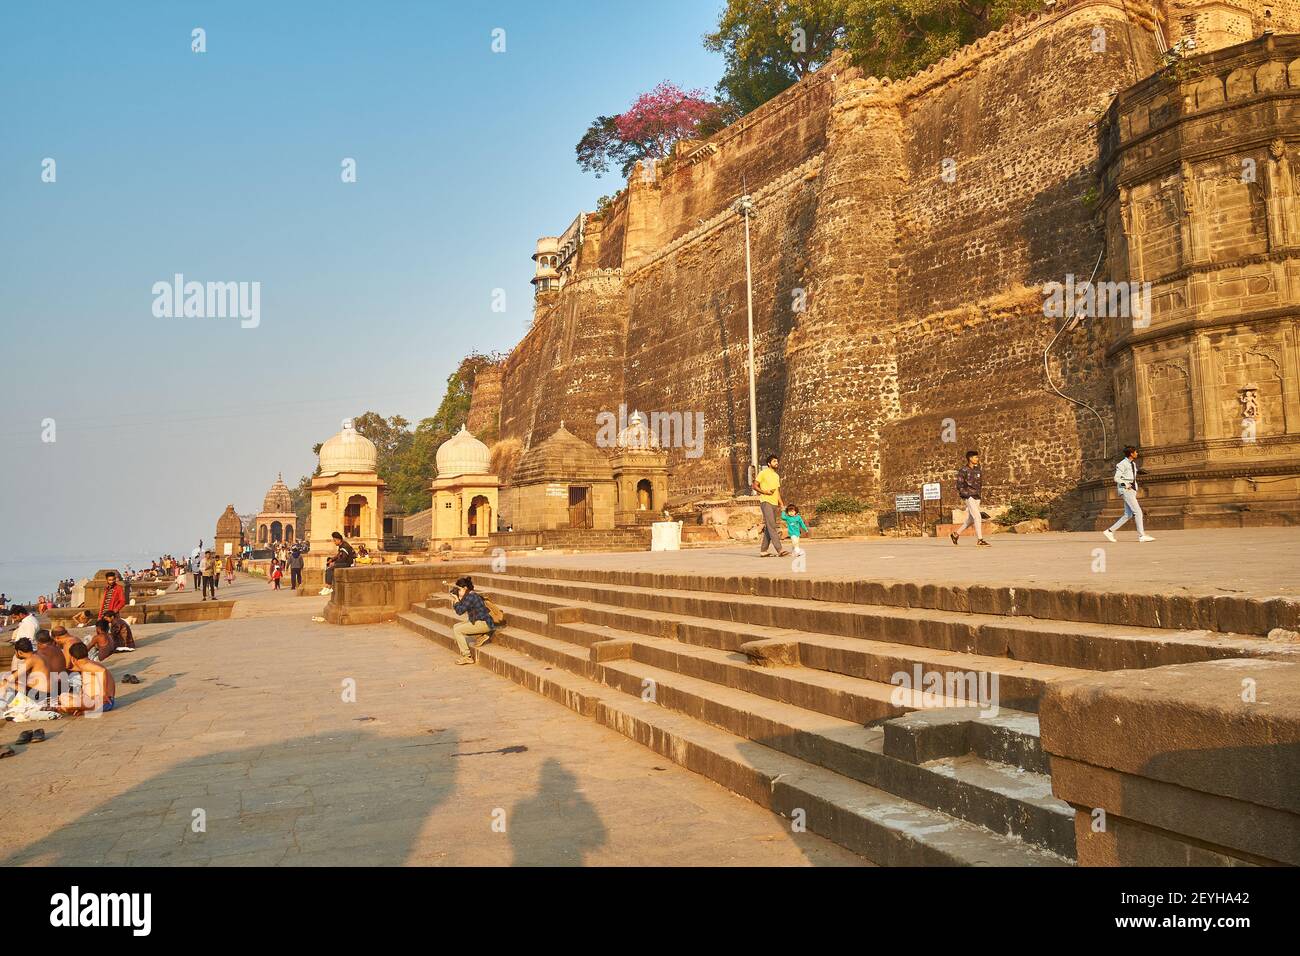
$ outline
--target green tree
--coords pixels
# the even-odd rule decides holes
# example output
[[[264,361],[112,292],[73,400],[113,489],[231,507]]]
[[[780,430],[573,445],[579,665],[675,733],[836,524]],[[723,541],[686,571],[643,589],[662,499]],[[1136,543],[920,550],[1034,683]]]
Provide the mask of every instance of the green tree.
[[[706,48],[724,55],[725,70],[716,88],[720,99],[731,107],[732,115],[739,116],[749,112],[827,62],[836,48],[844,45],[848,24],[848,0],[728,0],[715,31],[703,37]]]
[[[1042,8],[1042,0],[847,0],[847,42],[855,63],[867,74],[900,78],[919,71],[992,31],[1000,28],[1016,16]]]
[[[752,110],[827,62],[836,49],[847,49],[853,61],[867,75],[899,78],[911,75],[1007,23],[1012,17],[1042,8],[1042,0],[727,0],[716,30],[703,38],[706,47],[724,55],[725,70],[716,90],[728,107],[727,116],[736,117]]]
[[[436,413],[412,427],[410,421],[399,415],[385,417],[375,411],[367,411],[353,418],[354,429],[377,446],[377,473],[387,486],[386,511],[410,514],[430,508],[430,484],[435,475],[435,458],[438,448],[467,422],[475,378],[482,369],[501,360],[501,355],[473,353],[464,358],[448,379],[445,394]],[[300,527],[310,512],[310,488],[312,476],[303,476],[291,492]],[[478,436],[486,442],[495,441],[496,435],[492,433]],[[321,444],[313,446],[313,453],[319,455]]]

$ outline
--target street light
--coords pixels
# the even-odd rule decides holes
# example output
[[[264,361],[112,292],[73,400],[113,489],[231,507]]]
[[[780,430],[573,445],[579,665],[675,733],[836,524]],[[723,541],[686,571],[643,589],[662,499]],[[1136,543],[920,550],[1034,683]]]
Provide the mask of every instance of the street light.
[[[755,210],[750,194],[746,193],[735,202],[734,209],[744,219],[746,280],[747,290],[748,349],[748,370],[751,464],[749,472],[749,483],[751,487],[758,470],[755,374],[753,311],[752,306],[752,277],[750,243],[750,218]]]

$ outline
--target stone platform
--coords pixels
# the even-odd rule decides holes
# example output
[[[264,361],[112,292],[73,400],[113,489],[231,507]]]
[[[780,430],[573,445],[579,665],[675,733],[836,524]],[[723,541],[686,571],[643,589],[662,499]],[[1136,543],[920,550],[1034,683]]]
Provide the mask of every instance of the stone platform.
[[[865,860],[812,834],[792,832],[788,823],[609,731],[478,668],[456,667],[451,657],[392,624],[340,629],[312,621],[325,604],[241,575],[224,592],[236,602],[231,620],[136,627],[138,652],[109,658],[110,671],[141,675],[140,685],[118,684],[118,708],[100,718],[49,721],[44,744],[16,745],[22,725],[0,722],[0,744],[19,751],[0,765],[5,799],[0,805],[0,861],[7,865],[314,865],[683,865],[762,866],[863,865]],[[355,682],[355,702],[344,700],[344,681]]]
[[[508,623],[477,656],[480,664],[582,714],[879,863],[1058,865],[1074,860],[1078,842],[1076,792],[1056,789],[1055,761],[1074,751],[1040,741],[1039,712],[1045,702],[1088,680],[1118,691],[1178,667],[1237,667],[1250,674],[1300,673],[1300,645],[1266,639],[1269,630],[1300,624],[1300,602],[1276,592],[1295,593],[1294,539],[1263,530],[1227,542],[1213,532],[1170,534],[1163,555],[1151,544],[1097,542],[1090,536],[1035,536],[995,550],[899,540],[813,544],[807,573],[736,548],[680,553],[523,558],[476,572],[477,586],[505,610]],[[454,615],[444,594],[434,593],[398,618],[409,628],[450,648]],[[1258,758],[1279,760],[1284,775],[1298,772],[1286,716],[1267,718],[1282,745]],[[1092,840],[1081,862],[1165,862],[1133,851],[1103,853]],[[1070,563],[1101,548],[1125,573],[1078,571]],[[1161,748],[1162,718],[1176,723],[1178,712],[1153,713],[1142,730]],[[1230,844],[1216,859],[1248,861],[1250,852]],[[887,569],[884,575],[854,572],[863,566]],[[1252,573],[1252,594],[1235,585]],[[1100,753],[1124,750],[1103,738]],[[936,678],[939,695],[919,692]],[[1275,835],[1290,833],[1289,823],[1268,830]],[[1132,823],[1116,809],[1116,827]],[[916,681],[900,688],[900,674]]]

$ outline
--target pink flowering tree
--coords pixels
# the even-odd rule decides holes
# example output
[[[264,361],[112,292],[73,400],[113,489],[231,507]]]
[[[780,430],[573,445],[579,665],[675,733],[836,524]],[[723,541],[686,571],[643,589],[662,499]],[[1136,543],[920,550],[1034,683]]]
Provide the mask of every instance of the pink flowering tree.
[[[625,177],[639,160],[666,158],[679,140],[691,138],[711,129],[719,115],[719,107],[699,90],[685,91],[673,84],[665,82],[639,97],[625,113],[614,116],[600,116],[591,125],[576,148],[578,162],[582,168],[600,175],[616,163]]]

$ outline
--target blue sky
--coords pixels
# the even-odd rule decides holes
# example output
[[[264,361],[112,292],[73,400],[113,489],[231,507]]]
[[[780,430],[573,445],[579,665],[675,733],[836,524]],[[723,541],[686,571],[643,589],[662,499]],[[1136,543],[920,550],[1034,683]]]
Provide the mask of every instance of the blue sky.
[[[1,419],[4,540],[10,557],[180,549],[208,537],[226,503],[254,512],[279,470],[290,483],[314,466],[310,447],[337,431],[341,417],[367,409],[417,419],[435,411],[448,375],[467,351],[507,350],[522,336],[531,312],[530,256],[536,236],[556,233],[620,182],[579,171],[572,148],[596,114],[617,112],[661,80],[711,90],[721,71],[721,58],[702,49],[701,36],[715,24],[722,0],[643,2],[233,2],[66,2],[0,3],[0,241],[5,368]],[[261,282],[261,325],[245,330],[236,319],[156,318],[151,287],[179,272],[188,280]],[[343,158],[356,159],[357,183],[340,181]],[[191,52],[191,30],[205,29],[207,52]],[[45,158],[55,159],[57,182],[40,181]],[[493,289],[506,290],[506,312],[491,311]],[[495,28],[505,30],[505,53],[490,49]],[[54,419],[56,441],[42,442],[43,420]]]

